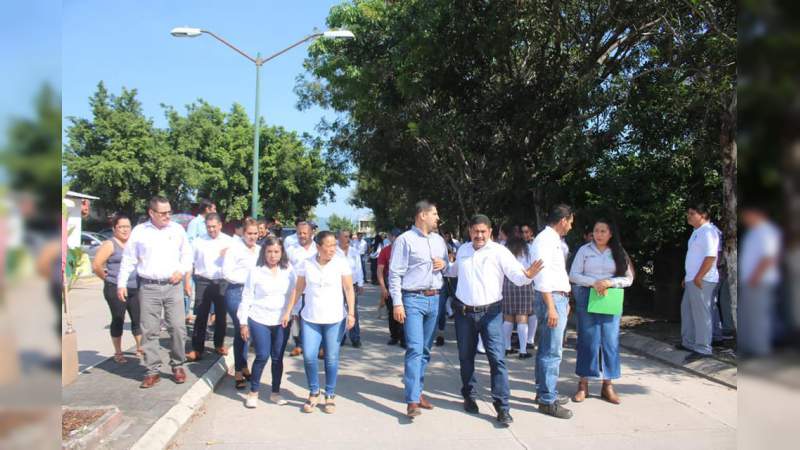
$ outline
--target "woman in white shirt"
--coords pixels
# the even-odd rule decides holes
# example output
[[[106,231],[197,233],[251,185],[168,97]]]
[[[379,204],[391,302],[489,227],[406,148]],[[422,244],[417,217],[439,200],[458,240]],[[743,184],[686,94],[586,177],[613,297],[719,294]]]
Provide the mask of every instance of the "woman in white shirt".
[[[256,266],[256,262],[259,255],[260,246],[256,244],[258,237],[258,222],[248,217],[244,222],[244,228],[242,241],[235,239],[226,253],[223,264],[223,276],[228,283],[225,294],[225,301],[227,310],[230,315],[235,330],[239,330],[241,326],[238,316],[238,312],[241,301],[245,282],[251,269]],[[251,376],[247,366],[247,357],[248,347],[247,342],[242,339],[241,334],[235,331],[234,336],[235,385],[237,389],[244,389]]]
[[[570,282],[574,284],[573,292],[575,300],[578,335],[576,373],[580,378],[579,387],[572,401],[581,402],[588,397],[588,377],[602,378],[602,386],[601,397],[613,404],[619,404],[620,400],[613,388],[612,381],[620,377],[619,338],[620,315],[599,314],[587,312],[590,289],[594,288],[601,296],[610,288],[628,288],[633,282],[633,271],[631,261],[621,244],[618,233],[611,222],[602,218],[595,222],[592,235],[592,241],[582,246],[575,255],[569,275]]]
[[[281,315],[285,308],[295,285],[295,274],[288,262],[287,256],[279,239],[271,236],[265,239],[255,266],[249,271],[242,295],[242,300],[237,313],[241,325],[240,330],[241,337],[245,343],[252,336],[256,356],[252,366],[252,375],[250,379],[250,392],[246,399],[246,407],[256,408],[261,376],[268,358],[271,357],[272,386],[270,401],[282,405],[287,404],[280,394],[280,387],[283,370],[283,357],[290,332],[286,323],[281,323]]]
[[[321,345],[324,345],[324,358],[326,378],[324,413],[335,413],[335,389],[338,367],[338,357],[341,340],[346,330],[351,329],[355,323],[354,310],[355,306],[352,271],[346,259],[336,254],[337,243],[334,234],[329,231],[323,231],[314,236],[318,251],[316,256],[305,260],[296,268],[297,280],[296,285],[285,308],[281,322],[284,327],[289,324],[291,311],[298,298],[305,294],[305,302],[301,312],[302,322],[302,341],[305,370],[310,390],[309,397],[303,407],[303,412],[312,413],[319,402],[320,391],[317,356]],[[345,319],[344,301],[346,296],[348,314]]]

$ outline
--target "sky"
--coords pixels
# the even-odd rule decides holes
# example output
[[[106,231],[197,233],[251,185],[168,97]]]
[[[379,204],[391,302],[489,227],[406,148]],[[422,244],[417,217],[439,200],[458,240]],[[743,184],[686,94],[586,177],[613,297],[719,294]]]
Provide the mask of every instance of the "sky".
[[[210,30],[254,57],[257,51],[266,56],[284,48],[308,35],[316,28],[324,31],[326,17],[331,7],[341,2],[332,0],[282,1],[236,1],[224,2],[203,0],[145,1],[65,0],[62,7],[62,31],[61,74],[64,127],[69,116],[91,118],[88,100],[102,79],[110,93],[119,93],[123,87],[137,89],[145,115],[152,118],[158,127],[167,126],[161,103],[173,106],[180,112],[185,113],[185,106],[201,98],[227,111],[235,101],[242,104],[252,119],[255,100],[255,65],[207,34],[194,38],[175,38],[169,33],[173,27],[186,26]],[[268,124],[281,126],[299,133],[307,132],[316,135],[316,126],[323,116],[333,117],[335,113],[317,108],[301,111],[296,108],[295,80],[304,70],[302,64],[308,49],[307,44],[290,51],[263,65],[261,71],[261,115]],[[347,203],[353,185],[337,190],[336,201],[316,208],[317,217],[327,217],[334,213],[355,219],[366,214],[368,210],[357,210]]]

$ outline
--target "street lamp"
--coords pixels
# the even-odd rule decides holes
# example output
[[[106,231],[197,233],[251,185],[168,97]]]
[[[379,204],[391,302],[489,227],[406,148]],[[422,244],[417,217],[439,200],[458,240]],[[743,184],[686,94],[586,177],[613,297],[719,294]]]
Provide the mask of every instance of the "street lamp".
[[[260,69],[263,64],[304,43],[321,37],[335,39],[352,39],[356,36],[350,31],[345,29],[337,29],[318,32],[311,34],[291,45],[265,58],[261,58],[258,52],[254,58],[219,36],[210,31],[198,28],[186,27],[177,27],[172,29],[170,33],[175,37],[197,37],[203,34],[208,34],[232,49],[256,65],[256,72],[255,128],[253,162],[251,215],[253,219],[257,218],[259,175],[259,115]]]

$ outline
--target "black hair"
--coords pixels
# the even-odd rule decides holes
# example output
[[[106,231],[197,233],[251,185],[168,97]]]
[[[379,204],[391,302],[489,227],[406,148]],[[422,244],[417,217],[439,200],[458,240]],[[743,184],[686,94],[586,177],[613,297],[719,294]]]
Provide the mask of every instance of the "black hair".
[[[568,218],[574,215],[574,213],[571,207],[565,204],[558,204],[552,208],[547,217],[547,221],[548,225],[555,225],[563,219]]]
[[[434,208],[436,207],[436,205],[426,200],[419,200],[415,205],[415,216],[417,216],[422,213],[425,212],[429,211]]]
[[[601,218],[595,221],[595,225],[598,223],[602,223],[607,225],[611,233],[611,237],[608,243],[608,246],[611,250],[615,265],[615,276],[620,277],[625,275],[629,266],[633,265],[627,253],[622,246],[617,227],[615,223],[607,219]]]
[[[687,210],[690,209],[694,210],[701,215],[703,215],[706,219],[710,219],[710,215],[709,210],[705,203],[699,202],[695,203],[690,203],[688,207],[687,206]]]
[[[159,195],[154,195],[149,201],[149,209],[156,211],[157,205],[157,204],[162,203],[169,203],[169,201],[166,197]]]
[[[503,223],[500,227],[500,232],[501,230],[503,234],[505,234],[507,239],[509,239],[515,235],[515,230],[514,226],[510,223]]]
[[[519,237],[515,234],[507,235],[506,246],[516,258],[522,255],[529,256],[529,247],[527,242],[521,237]]]
[[[472,216],[469,222],[469,227],[473,227],[473,226],[481,224],[485,225],[490,228],[491,228],[491,220],[485,215],[481,214],[477,214],[473,216]]]
[[[335,240],[335,234],[332,232],[328,230],[323,230],[316,234],[314,238],[314,242],[318,245],[322,245],[322,242],[328,237],[334,237]]]
[[[199,211],[204,214],[210,207],[215,206],[214,202],[208,199],[201,199],[198,204]]]
[[[112,228],[116,227],[119,221],[122,220],[127,219],[131,223],[131,219],[126,214],[122,213],[117,213],[112,216],[111,221]]]
[[[270,236],[265,238],[265,239],[261,247],[257,261],[256,266],[262,267],[267,265],[266,258],[266,252],[268,247],[276,245],[280,246],[281,250],[281,257],[277,265],[282,269],[286,269],[288,266],[288,257],[281,240],[276,237]]]
[[[212,221],[218,221],[219,223],[223,223],[222,222],[221,216],[217,213],[208,213],[205,217],[205,222]]]

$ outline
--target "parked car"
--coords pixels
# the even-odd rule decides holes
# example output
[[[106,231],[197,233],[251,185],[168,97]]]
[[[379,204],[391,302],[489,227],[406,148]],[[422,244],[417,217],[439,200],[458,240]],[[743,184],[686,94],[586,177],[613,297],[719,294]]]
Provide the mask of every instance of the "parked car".
[[[280,238],[283,239],[291,235],[296,234],[296,229],[294,228],[282,228],[281,230],[281,234]]]
[[[105,239],[104,237],[97,233],[85,231],[81,233],[81,248],[88,256],[90,260],[93,260],[96,253],[102,243]]]
[[[111,239],[113,236],[113,230],[110,228],[106,228],[99,231],[95,232],[94,233],[102,237],[102,239],[107,240]]]

